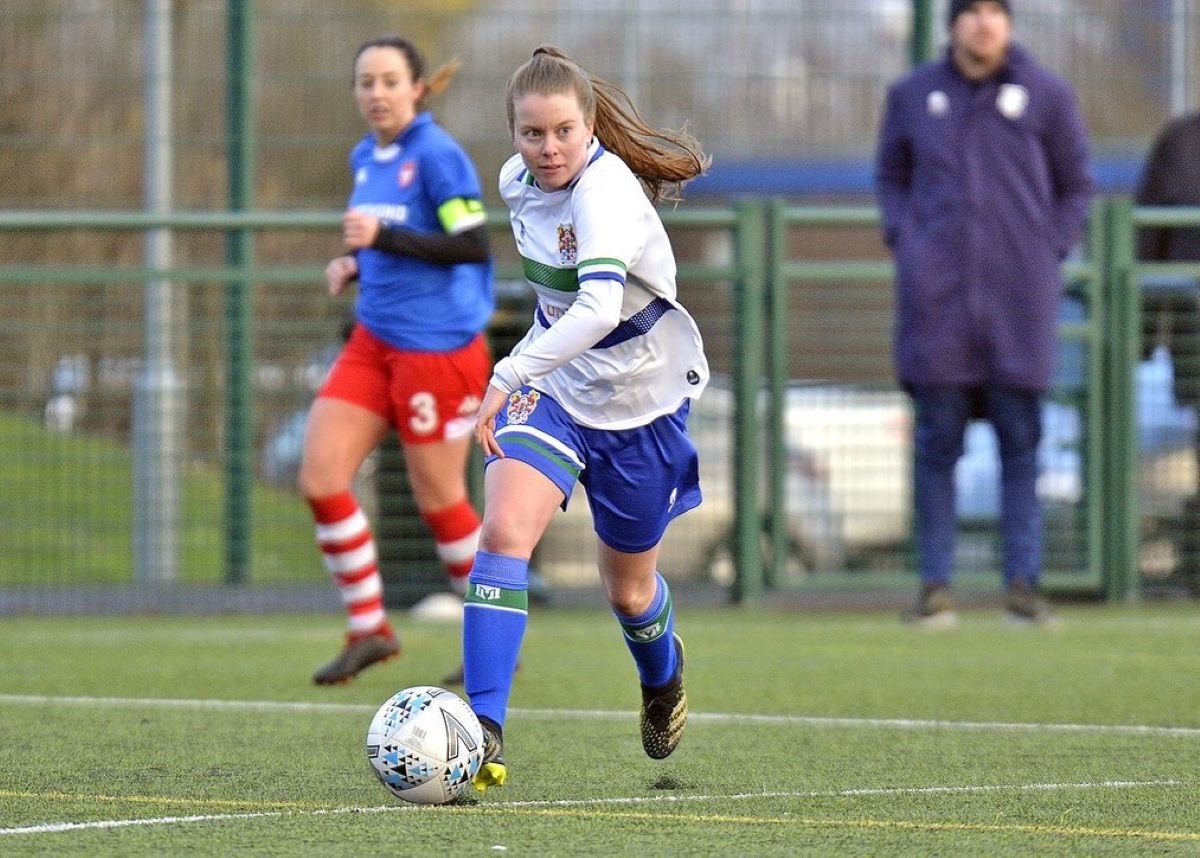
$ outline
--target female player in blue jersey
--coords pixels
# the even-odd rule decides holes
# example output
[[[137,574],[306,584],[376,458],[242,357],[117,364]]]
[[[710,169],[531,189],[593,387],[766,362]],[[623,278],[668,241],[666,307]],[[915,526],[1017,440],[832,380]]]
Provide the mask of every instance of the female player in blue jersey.
[[[677,302],[674,253],[651,201],[703,172],[709,160],[690,136],[646,126],[622,90],[589,74],[556,48],[543,46],[512,75],[506,92],[508,120],[517,153],[502,167],[500,182],[526,278],[539,299],[530,331],[494,369],[474,431],[487,456],[483,532],[468,586],[464,623],[465,690],[485,730],[485,758],[475,781],[480,790],[506,781],[502,734],[511,682],[527,619],[527,576],[530,556],[557,508],[565,506],[577,480],[585,487],[599,543],[599,573],[636,666],[642,690],[641,737],[645,752],[654,759],[670,755],[681,736],[688,711],[682,680],[683,656],[667,584],[657,570],[658,547],[670,519],[700,503],[697,455],[685,429],[690,400],[701,395],[709,376],[700,333],[688,312]]]
[[[477,174],[464,149],[421,108],[427,96],[443,91],[457,68],[446,65],[426,79],[424,59],[408,40],[388,35],[361,45],[353,63],[353,92],[370,131],[350,152],[352,191],[342,225],[346,251],[325,268],[329,292],[337,296],[357,279],[356,325],[310,410],[298,484],[314,515],[319,548],[348,612],[348,633],[343,651],[314,674],[316,684],[345,683],[367,666],[398,654],[401,646],[386,616],[373,532],[350,489],[359,466],[393,427],[400,438],[416,507],[434,535],[440,560],[463,591],[479,539],[480,521],[467,495],[466,473],[472,430],[492,361],[482,332],[494,309],[485,209]]]

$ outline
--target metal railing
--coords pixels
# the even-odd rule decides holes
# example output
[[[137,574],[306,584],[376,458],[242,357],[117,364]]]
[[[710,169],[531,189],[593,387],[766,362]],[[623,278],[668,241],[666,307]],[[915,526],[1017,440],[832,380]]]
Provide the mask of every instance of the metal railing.
[[[834,313],[849,322],[826,335],[839,340],[869,339],[840,379],[866,388],[896,392],[881,350],[892,264],[876,239],[878,212],[871,206],[804,206],[755,197],[731,206],[664,211],[663,218],[680,252],[679,279],[683,303],[705,305],[698,315],[716,366],[728,374],[736,401],[731,420],[734,526],[728,543],[735,570],[730,593],[735,601],[755,601],[765,589],[787,586],[790,539],[784,512],[793,503],[786,480],[795,454],[786,441],[785,410],[789,383],[819,378],[839,358],[820,354],[813,376],[796,367],[796,301],[816,301],[807,291],[817,285],[837,296]],[[1078,410],[1081,496],[1067,517],[1074,552],[1049,556],[1046,583],[1053,588],[1123,598],[1137,591],[1142,549],[1135,377],[1141,353],[1140,279],[1163,274],[1200,279],[1200,264],[1135,263],[1132,240],[1137,227],[1200,225],[1200,209],[1137,209],[1126,199],[1105,199],[1093,211],[1084,255],[1065,264],[1068,293],[1082,306],[1082,315],[1061,324],[1062,341],[1080,347],[1078,382],[1053,394]],[[163,268],[98,261],[32,263],[10,255],[0,259],[0,299],[19,307],[34,289],[39,297],[75,294],[79,289],[158,280],[195,291],[193,304],[214,288],[229,298],[240,283],[236,309],[225,302],[226,319],[190,317],[186,322],[219,328],[224,350],[252,355],[260,347],[256,309],[266,290],[322,281],[322,266],[315,261],[286,262],[248,254],[240,264],[193,262]],[[222,464],[221,548],[196,548],[190,535],[162,535],[173,551],[188,541],[187,580],[221,584],[259,584],[263,562],[253,543],[257,530],[251,498],[261,481],[253,460],[253,440],[263,434],[254,407],[266,405],[255,374],[267,371],[253,359],[227,365],[229,376],[204,393],[222,427],[211,434],[225,447],[210,458]],[[338,212],[63,212],[0,211],[0,231],[8,236],[122,232],[136,235],[156,229],[221,237],[237,234],[327,233],[330,248],[341,218]],[[30,351],[27,366],[10,366],[0,396],[32,413],[34,379],[47,372]],[[57,562],[82,566],[52,581],[37,581],[34,559],[26,576],[13,572],[5,583],[88,583],[88,557],[64,552]],[[320,330],[326,318],[302,303],[300,316],[274,311],[289,324],[287,331]],[[825,236],[820,254],[793,250],[809,234],[856,229],[864,235],[843,247],[841,234]],[[519,280],[520,266],[510,249],[498,251],[497,277]],[[84,331],[106,323],[84,307],[72,323]],[[66,496],[86,482],[87,473],[77,473],[57,491]],[[10,317],[8,330],[35,326],[35,319]],[[506,217],[492,212],[491,225],[499,234],[507,229]],[[131,435],[115,430],[118,445],[131,446]],[[269,568],[295,562],[283,556],[266,561]],[[865,318],[877,327],[864,339],[861,323]],[[7,539],[23,530],[19,514]],[[22,550],[10,556],[37,557],[34,549]]]

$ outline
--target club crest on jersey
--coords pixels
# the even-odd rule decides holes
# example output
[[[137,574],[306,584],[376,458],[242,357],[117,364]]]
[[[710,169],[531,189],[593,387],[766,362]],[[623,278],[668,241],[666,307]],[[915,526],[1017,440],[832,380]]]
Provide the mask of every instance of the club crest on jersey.
[[[561,264],[572,264],[576,262],[577,256],[577,245],[576,238],[572,224],[559,224],[557,228],[558,242],[558,250]]]
[[[509,396],[506,415],[509,424],[518,425],[525,424],[537,406],[540,396],[539,391],[531,391],[527,393],[518,390]]]
[[[398,170],[397,178],[399,187],[406,188],[412,184],[416,176],[417,168],[415,162],[410,160],[401,164]]]

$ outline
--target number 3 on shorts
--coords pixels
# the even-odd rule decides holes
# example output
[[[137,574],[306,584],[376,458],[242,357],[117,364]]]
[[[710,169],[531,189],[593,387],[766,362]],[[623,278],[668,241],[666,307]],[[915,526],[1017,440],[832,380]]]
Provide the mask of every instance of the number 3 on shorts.
[[[412,395],[409,402],[411,415],[409,421],[409,425],[412,432],[418,435],[429,435],[437,429],[439,422],[436,397],[426,390]]]

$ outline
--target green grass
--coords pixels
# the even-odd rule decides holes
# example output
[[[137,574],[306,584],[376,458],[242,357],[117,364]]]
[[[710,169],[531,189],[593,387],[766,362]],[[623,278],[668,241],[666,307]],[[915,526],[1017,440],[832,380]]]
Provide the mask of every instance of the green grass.
[[[108,438],[81,435],[55,435],[34,422],[9,415],[0,415],[0,448],[8,452],[0,470],[6,490],[0,494],[0,519],[6,523],[0,534],[0,585],[58,586],[76,584],[132,583],[133,460],[129,448]],[[250,500],[254,521],[251,562],[255,584],[320,583],[326,580],[312,541],[312,521],[306,506],[294,491],[255,484]],[[215,465],[191,463],[181,473],[179,568],[183,584],[220,583],[224,574],[224,476]]]
[[[967,612],[960,630],[934,634],[900,627],[893,614],[694,609],[679,599],[680,629],[687,642],[691,721],[680,749],[665,762],[647,760],[637,739],[637,681],[615,625],[605,610],[539,609],[532,615],[505,735],[511,783],[453,808],[414,808],[390,798],[369,774],[362,745],[374,709],[400,686],[435,682],[458,663],[458,626],[401,622],[407,653],[340,688],[309,686],[308,675],[338,645],[340,618],[325,616],[8,619],[0,627],[0,853],[148,854],[433,855],[520,855],[1195,854],[1200,847],[1200,616],[1193,604],[1064,608],[1058,629],[1011,629],[990,612]]]

